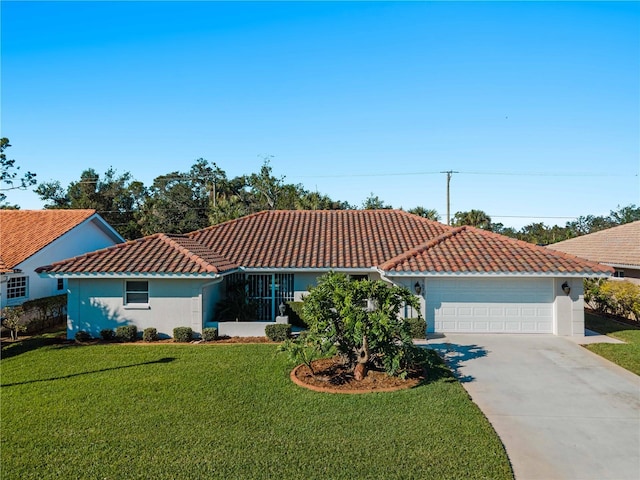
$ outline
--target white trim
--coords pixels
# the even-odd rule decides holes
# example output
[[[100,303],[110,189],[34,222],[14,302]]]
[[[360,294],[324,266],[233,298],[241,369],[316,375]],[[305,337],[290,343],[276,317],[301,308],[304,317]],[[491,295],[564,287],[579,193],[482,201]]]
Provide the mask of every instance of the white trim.
[[[277,272],[286,273],[315,273],[330,272],[359,273],[366,274],[379,271],[376,267],[365,267],[351,268],[339,267],[335,268],[327,267],[283,267],[241,267],[240,269],[246,273],[279,273]]]
[[[516,272],[512,273],[508,272],[467,272],[463,273],[455,272],[401,272],[379,271],[387,277],[419,277],[440,278],[445,277],[449,278],[456,277],[474,277],[497,278],[509,277],[532,278],[538,277],[541,278],[554,278],[558,277],[575,278],[609,278],[612,274],[596,273],[579,273],[557,272],[550,272],[546,273],[540,272]]]
[[[626,264],[611,263],[605,262],[599,262],[602,263],[602,264],[617,268],[639,269],[640,269],[640,265]]]
[[[214,279],[221,278],[231,273],[239,271],[237,269],[221,273],[209,273],[199,274],[191,273],[187,274],[183,273],[166,273],[162,272],[158,273],[150,272],[98,272],[76,273],[54,272],[40,272],[39,276],[43,278],[68,278],[81,279],[90,278],[95,279],[99,278],[112,279],[149,278],[183,278],[187,279],[208,278]]]

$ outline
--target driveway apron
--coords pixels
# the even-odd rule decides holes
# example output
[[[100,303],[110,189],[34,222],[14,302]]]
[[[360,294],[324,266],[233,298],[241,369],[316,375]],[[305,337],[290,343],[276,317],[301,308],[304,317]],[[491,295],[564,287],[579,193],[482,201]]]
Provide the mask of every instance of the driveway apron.
[[[430,339],[428,345],[443,354],[467,391],[489,420],[504,443],[517,480],[627,480],[640,480],[640,377],[633,374],[603,359],[565,338],[549,335],[508,335],[448,334],[442,338]]]

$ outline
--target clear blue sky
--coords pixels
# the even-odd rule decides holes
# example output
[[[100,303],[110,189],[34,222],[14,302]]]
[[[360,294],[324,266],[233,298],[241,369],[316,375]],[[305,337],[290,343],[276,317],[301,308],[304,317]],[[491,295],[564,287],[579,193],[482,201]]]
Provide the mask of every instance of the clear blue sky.
[[[187,171],[200,156],[218,164],[230,177],[258,171],[264,155],[271,155],[274,174],[358,206],[372,192],[395,207],[425,206],[446,215],[446,170],[460,171],[451,180],[451,211],[482,209],[495,220],[517,228],[535,221],[563,225],[570,216],[607,214],[619,205],[640,204],[640,4],[636,2],[500,2],[496,3],[444,2],[271,3],[217,2],[1,2],[2,133],[13,145],[5,152],[24,169],[36,172],[40,181],[60,180],[65,186],[89,166],[102,173],[110,166],[150,185],[154,177],[174,171]],[[24,208],[40,208],[43,204],[34,193],[10,191],[7,200]]]

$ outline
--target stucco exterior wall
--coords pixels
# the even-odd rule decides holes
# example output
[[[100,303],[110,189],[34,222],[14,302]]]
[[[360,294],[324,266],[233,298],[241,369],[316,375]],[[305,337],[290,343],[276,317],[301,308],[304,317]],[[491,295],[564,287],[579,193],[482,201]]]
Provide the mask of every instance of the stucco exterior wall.
[[[4,304],[0,306],[21,304],[25,301],[66,293],[66,287],[61,290],[57,289],[58,281],[54,278],[42,278],[35,272],[36,268],[48,265],[56,261],[62,260],[117,244],[118,240],[98,226],[99,220],[90,220],[79,225],[66,233],[15,267],[23,273],[8,275],[8,279],[12,276],[28,276],[27,298],[7,299],[6,294],[7,282],[2,282],[1,286],[2,290],[0,299]]]
[[[190,327],[197,333],[201,333],[203,323],[202,304],[202,287],[209,281],[200,279],[149,279],[149,306],[124,306],[125,279],[69,279],[67,338],[73,339],[78,330],[85,330],[95,337],[99,337],[101,329],[115,329],[119,326],[135,324],[140,332],[149,327],[156,328],[160,336],[167,337],[173,336],[173,328],[180,326]]]
[[[554,305],[554,334],[561,336],[577,336],[584,335],[584,299],[583,278],[575,278],[567,279],[559,278],[554,280],[554,292],[555,296]],[[567,282],[570,288],[570,294],[566,295],[562,289],[563,282]]]

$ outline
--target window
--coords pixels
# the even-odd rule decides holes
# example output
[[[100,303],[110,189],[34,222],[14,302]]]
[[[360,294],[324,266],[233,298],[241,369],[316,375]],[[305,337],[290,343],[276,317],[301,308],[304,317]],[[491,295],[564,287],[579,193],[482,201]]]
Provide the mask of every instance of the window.
[[[7,299],[26,298],[27,294],[28,277],[24,276],[19,277],[13,277],[9,278],[7,285]]]
[[[59,291],[64,289],[64,279],[57,279],[57,290],[59,290]]]
[[[616,270],[614,273],[614,277],[619,278],[624,278],[624,270]]]
[[[125,292],[125,304],[149,304],[148,281],[126,281]]]

